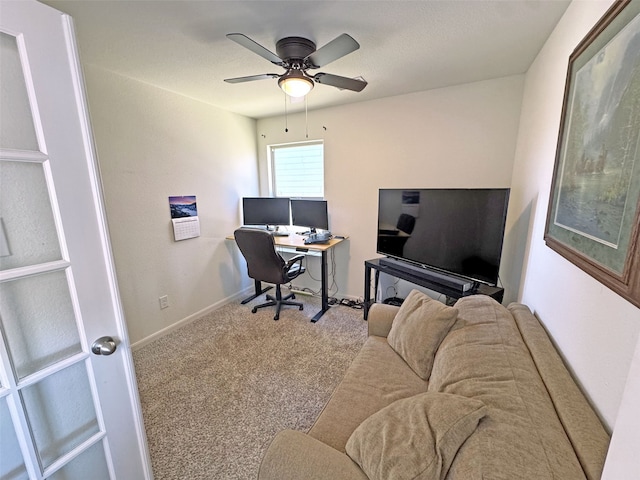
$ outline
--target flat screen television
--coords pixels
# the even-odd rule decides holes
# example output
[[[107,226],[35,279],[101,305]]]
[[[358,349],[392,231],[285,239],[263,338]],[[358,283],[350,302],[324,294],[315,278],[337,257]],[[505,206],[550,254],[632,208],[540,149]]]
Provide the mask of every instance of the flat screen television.
[[[243,211],[243,225],[252,226],[263,226],[268,229],[273,226],[286,225],[290,225],[290,202],[289,198],[272,197],[245,197],[242,199]]]
[[[317,229],[328,230],[328,212],[327,201],[323,200],[295,199],[290,199],[291,207],[292,225],[310,228],[309,232],[302,233],[315,233]]]
[[[423,267],[493,286],[497,286],[510,189],[506,188],[489,189],[379,189],[377,253]]]

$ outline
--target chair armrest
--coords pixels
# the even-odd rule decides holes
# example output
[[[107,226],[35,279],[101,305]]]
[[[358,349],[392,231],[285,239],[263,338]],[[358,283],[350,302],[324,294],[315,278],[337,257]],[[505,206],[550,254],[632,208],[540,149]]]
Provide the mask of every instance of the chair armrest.
[[[356,463],[345,454],[300,431],[285,430],[278,433],[267,450],[262,460],[258,475],[259,480],[365,480],[369,480]]]
[[[392,305],[377,303],[371,305],[368,315],[368,336],[376,336],[387,337],[396,314],[400,307]]]
[[[306,257],[303,255],[295,255],[295,256],[286,261],[285,268],[287,272],[294,264],[298,262],[300,263],[300,267],[302,267],[302,260]]]

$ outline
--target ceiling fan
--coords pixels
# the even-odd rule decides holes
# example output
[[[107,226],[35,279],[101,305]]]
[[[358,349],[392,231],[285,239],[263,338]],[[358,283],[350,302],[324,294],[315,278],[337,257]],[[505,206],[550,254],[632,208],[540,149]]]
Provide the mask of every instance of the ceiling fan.
[[[283,91],[293,97],[303,97],[312,89],[315,83],[329,85],[337,88],[360,92],[366,87],[367,82],[360,79],[351,78],[319,72],[314,75],[309,74],[308,71],[322,67],[360,48],[360,46],[352,37],[345,33],[341,35],[317,50],[315,43],[310,40],[300,37],[287,37],[280,40],[276,43],[276,55],[264,47],[245,35],[238,33],[229,33],[227,37],[276,65],[283,67],[286,71],[282,74],[269,73],[257,75],[225,79],[227,83],[239,83],[270,78],[278,78],[278,84]]]

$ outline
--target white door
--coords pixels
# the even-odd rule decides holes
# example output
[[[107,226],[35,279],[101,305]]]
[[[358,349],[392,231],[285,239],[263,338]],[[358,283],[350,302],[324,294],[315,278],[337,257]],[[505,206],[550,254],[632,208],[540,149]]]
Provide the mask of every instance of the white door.
[[[0,0],[0,479],[39,479],[68,480],[101,479],[135,480],[152,478],[129,344],[116,283],[73,28],[70,17],[33,0],[13,1]],[[105,339],[92,349],[95,339],[112,336],[113,342]]]

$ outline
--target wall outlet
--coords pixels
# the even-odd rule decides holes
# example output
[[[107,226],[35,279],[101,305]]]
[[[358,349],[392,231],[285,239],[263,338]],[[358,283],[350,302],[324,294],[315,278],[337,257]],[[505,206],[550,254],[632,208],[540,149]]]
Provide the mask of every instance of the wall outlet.
[[[168,296],[166,295],[159,297],[160,308],[163,309],[168,308],[169,306]]]

